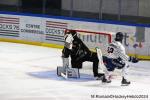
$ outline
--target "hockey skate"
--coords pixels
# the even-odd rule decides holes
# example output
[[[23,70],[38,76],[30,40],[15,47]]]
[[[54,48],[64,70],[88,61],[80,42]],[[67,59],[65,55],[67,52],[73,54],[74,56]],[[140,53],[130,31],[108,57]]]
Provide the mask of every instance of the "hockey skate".
[[[126,81],[128,80],[123,77],[121,83],[122,86],[127,86],[132,82],[128,81]]]
[[[95,80],[102,80],[104,75],[105,74],[99,74],[101,73],[94,75]]]
[[[102,83],[111,83],[111,80],[106,79],[105,75],[104,77],[103,75]]]

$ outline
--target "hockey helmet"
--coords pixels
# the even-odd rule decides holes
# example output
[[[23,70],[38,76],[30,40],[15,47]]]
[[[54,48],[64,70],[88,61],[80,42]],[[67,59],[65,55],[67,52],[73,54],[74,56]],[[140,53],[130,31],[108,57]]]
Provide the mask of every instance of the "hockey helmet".
[[[77,36],[77,34],[76,30],[70,30],[69,32],[71,33],[73,37]]]
[[[65,32],[65,36],[67,34],[71,34],[70,31],[71,30],[66,29]]]
[[[123,38],[123,33],[121,32],[117,32],[116,34],[115,41],[117,41],[122,42]]]

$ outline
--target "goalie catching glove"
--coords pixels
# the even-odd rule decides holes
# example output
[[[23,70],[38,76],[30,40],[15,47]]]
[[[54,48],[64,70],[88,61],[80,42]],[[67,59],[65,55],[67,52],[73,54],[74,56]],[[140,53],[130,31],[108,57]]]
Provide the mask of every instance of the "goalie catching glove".
[[[135,57],[130,56],[129,58],[129,62],[135,63],[139,62],[139,59]]]

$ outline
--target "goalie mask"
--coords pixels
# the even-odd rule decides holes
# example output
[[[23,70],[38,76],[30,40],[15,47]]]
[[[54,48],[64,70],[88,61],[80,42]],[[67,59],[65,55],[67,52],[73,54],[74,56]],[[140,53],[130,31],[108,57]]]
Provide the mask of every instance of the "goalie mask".
[[[69,49],[72,49],[72,45],[74,45],[72,43],[74,39],[73,38],[72,33],[71,35],[70,31],[71,30],[67,31],[66,30],[64,38],[65,42],[64,46]]]
[[[71,34],[73,38],[77,36],[77,34],[76,30],[69,30],[69,34]]]
[[[117,32],[119,33],[116,33],[115,41],[118,41],[122,43],[123,37],[123,33],[121,32]]]

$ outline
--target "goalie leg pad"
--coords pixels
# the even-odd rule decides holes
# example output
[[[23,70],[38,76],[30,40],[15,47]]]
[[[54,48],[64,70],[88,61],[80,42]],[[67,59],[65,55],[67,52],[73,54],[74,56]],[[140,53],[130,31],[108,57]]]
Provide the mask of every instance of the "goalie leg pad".
[[[68,67],[69,65],[69,58],[66,58],[62,57],[63,65],[63,67]]]
[[[61,67],[57,67],[57,75],[60,76],[61,76],[65,78],[80,78],[80,76],[79,69],[75,68],[67,68]],[[62,76],[62,75],[63,75],[64,76]]]
[[[60,76],[61,76],[61,73],[66,73],[66,68],[64,67],[58,66],[57,69],[57,75]]]
[[[75,68],[68,68],[66,71],[66,73],[69,79],[70,78],[80,78],[79,69]]]

